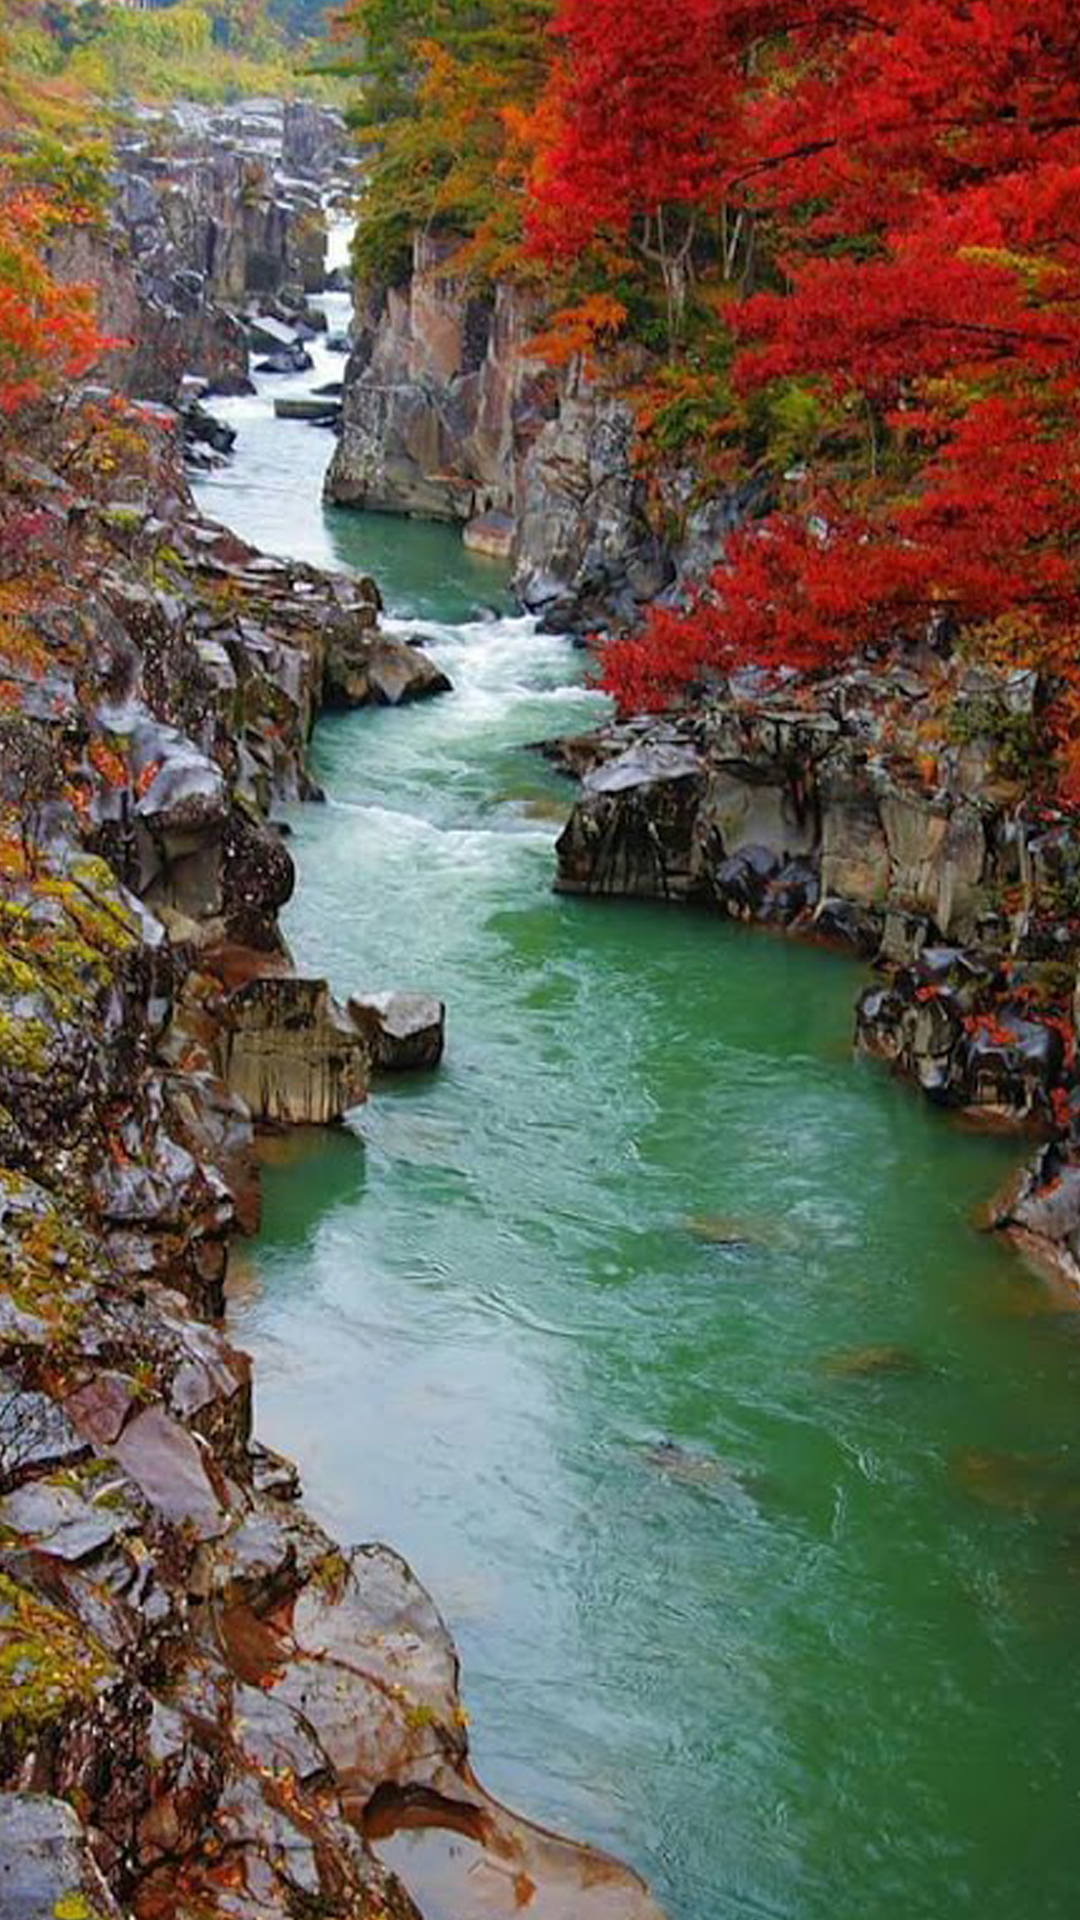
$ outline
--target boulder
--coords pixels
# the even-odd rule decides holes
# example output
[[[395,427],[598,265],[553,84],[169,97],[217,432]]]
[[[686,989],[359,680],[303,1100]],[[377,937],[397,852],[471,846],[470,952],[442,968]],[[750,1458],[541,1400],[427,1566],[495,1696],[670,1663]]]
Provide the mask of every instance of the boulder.
[[[297,420],[320,425],[336,423],[340,418],[341,411],[340,404],[333,399],[313,397],[276,398],[274,402],[275,416],[282,419]]]
[[[93,1916],[93,1920],[120,1920],[120,1911],[95,1864],[85,1830],[73,1809],[62,1801],[41,1794],[22,1792],[6,1795],[0,1824],[0,1910],[8,1920],[49,1920],[59,1915]]]
[[[586,776],[583,795],[557,843],[558,871],[556,890],[563,892],[683,900],[701,891],[702,883],[695,863],[695,830],[703,784],[703,770],[698,756],[689,746],[637,746]]]
[[[373,1064],[382,1071],[395,1072],[433,1067],[439,1064],[445,1048],[445,1004],[433,997],[415,993],[389,992],[348,1000],[348,1014],[364,1034],[370,1047]]]
[[[297,343],[289,347],[276,349],[255,363],[254,372],[282,376],[310,371],[314,364],[312,357],[302,345]]]
[[[371,1059],[364,1035],[333,998],[325,981],[273,975],[252,980],[228,996],[219,1046],[220,1076],[257,1121],[317,1125],[335,1122],[366,1099]]]
[[[372,705],[395,706],[453,690],[450,680],[423,652],[403,642],[378,635],[370,637],[355,633],[331,640],[327,651],[324,684],[324,703],[328,709],[350,709]]]

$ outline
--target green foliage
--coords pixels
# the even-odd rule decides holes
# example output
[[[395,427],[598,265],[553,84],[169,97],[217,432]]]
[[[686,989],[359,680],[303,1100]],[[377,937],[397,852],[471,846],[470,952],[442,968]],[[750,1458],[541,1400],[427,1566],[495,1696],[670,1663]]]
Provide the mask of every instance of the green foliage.
[[[111,192],[108,171],[110,160],[109,149],[103,140],[93,138],[82,140],[63,139],[49,132],[43,132],[31,138],[22,151],[11,155],[7,164],[12,177],[47,194],[54,207],[76,213],[84,223],[88,217],[104,218],[109,205]]]
[[[153,101],[185,97],[210,103],[240,97],[247,93],[273,93],[288,97],[300,90],[336,100],[342,91],[335,81],[301,74],[284,25],[268,15],[263,0],[183,0],[178,5],[146,11],[109,5],[102,28],[71,48],[64,73],[87,92],[108,98],[127,95]]]
[[[360,81],[360,92],[348,115],[355,134],[369,150],[368,182],[362,203],[356,251],[358,272],[370,281],[392,283],[407,273],[412,233],[434,228],[472,242],[468,264],[480,279],[507,269],[520,235],[522,163],[516,165],[511,117],[528,115],[546,78],[551,0],[353,0],[341,16],[342,50],[336,70]]]
[[[955,702],[947,715],[946,730],[949,741],[957,746],[986,741],[992,746],[997,767],[1006,778],[1029,779],[1036,757],[1045,750],[1036,716],[1026,712],[1011,712],[1001,696],[988,694]]]

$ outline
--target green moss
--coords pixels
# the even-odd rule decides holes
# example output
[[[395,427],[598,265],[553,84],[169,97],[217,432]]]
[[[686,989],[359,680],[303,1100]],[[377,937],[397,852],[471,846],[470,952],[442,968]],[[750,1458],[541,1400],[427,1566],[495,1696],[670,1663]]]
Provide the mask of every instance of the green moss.
[[[84,1021],[127,957],[139,945],[140,931],[134,916],[117,895],[113,876],[103,861],[88,855],[74,863],[68,875],[15,873],[8,878],[6,897],[0,900],[0,1004],[0,1046],[0,1061],[19,1072],[43,1073],[49,1064],[50,1023]],[[29,1010],[14,1011],[15,1002],[32,1002]]]
[[[39,1074],[47,1070],[49,1056],[49,1028],[42,1020],[35,1018],[22,1018],[0,1009],[0,1058],[7,1069],[22,1073]]]
[[[86,1898],[81,1892],[74,1891],[61,1896],[53,1905],[53,1920],[101,1920],[100,1912]]]
[[[52,1205],[19,1204],[23,1189],[31,1196],[37,1191],[7,1170],[0,1168],[0,1198],[9,1197],[13,1203],[0,1233],[0,1289],[19,1310],[47,1323],[59,1342],[76,1331],[81,1322],[87,1297],[101,1278],[92,1243]]]
[[[0,1729],[20,1742],[61,1719],[75,1707],[90,1704],[99,1688],[115,1670],[103,1650],[74,1621],[0,1573]]]

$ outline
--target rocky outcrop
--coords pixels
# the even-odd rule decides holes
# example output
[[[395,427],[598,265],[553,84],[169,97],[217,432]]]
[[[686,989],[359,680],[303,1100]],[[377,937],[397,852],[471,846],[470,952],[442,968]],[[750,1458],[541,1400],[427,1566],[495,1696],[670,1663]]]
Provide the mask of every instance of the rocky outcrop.
[[[255,977],[228,997],[222,1013],[219,1048],[221,1078],[255,1119],[280,1123],[324,1125],[338,1120],[367,1097],[370,1057],[367,1042],[357,1023],[334,1000],[324,982],[270,974]]]
[[[327,477],[327,497],[338,503],[464,523],[491,510],[513,511],[513,474],[520,433],[540,423],[549,400],[546,376],[522,352],[531,331],[528,305],[505,287],[489,298],[475,296],[466,282],[453,275],[454,244],[424,235],[415,240],[413,272],[407,286],[377,291],[358,301],[355,346],[346,371],[343,432]]]
[[[374,1066],[385,1073],[434,1068],[441,1061],[445,1047],[446,1008],[442,1002],[427,995],[397,991],[349,999],[348,1012],[355,1025],[364,1033]]]
[[[250,102],[244,108],[214,111],[182,105],[165,114],[144,113],[116,140],[114,212],[108,232],[87,227],[60,232],[52,245],[52,264],[59,277],[96,286],[104,331],[121,343],[107,356],[101,370],[111,384],[141,398],[175,402],[185,376],[194,376],[217,392],[243,391],[247,383],[247,340],[243,323],[247,308],[279,299],[289,313],[303,314],[305,297],[325,285],[325,189],[344,153],[344,131],[338,117],[311,103]]]
[[[354,627],[350,630],[338,629],[329,636],[324,681],[324,703],[328,709],[350,710],[371,705],[396,706],[452,691],[451,682],[421,649],[384,635]]]
[[[928,653],[838,677],[769,688],[732,682],[683,715],[616,725],[561,749],[564,761],[582,780],[582,795],[558,844],[558,888],[567,892],[696,901],[732,917],[835,943],[876,962],[884,978],[859,1001],[858,1043],[919,1084],[934,1101],[992,1117],[1058,1131],[1065,1123],[1074,1065],[1072,994],[1077,947],[1061,915],[1062,889],[1077,857],[1071,829],[1031,810],[1013,766],[1003,771],[1002,742],[1015,746],[1017,716],[1031,715],[1039,691],[1029,675],[989,688],[985,673]]]
[[[579,377],[561,388],[556,413],[519,452],[515,484],[515,589],[524,604],[557,630],[582,630],[634,624],[645,605],[658,597],[676,578],[676,558],[650,526],[644,487],[636,460],[637,421],[627,400]]]
[[[412,274],[405,286],[360,292],[355,346],[346,371],[341,438],[328,471],[327,497],[335,503],[460,523],[469,546],[514,561],[514,587],[523,604],[560,631],[628,624],[680,576],[715,565],[719,540],[742,510],[735,501],[700,501],[697,478],[680,472],[669,476],[664,520],[681,530],[674,542],[658,536],[638,464],[634,414],[625,397],[578,367],[554,375],[528,349],[541,324],[535,307],[520,291],[505,285],[483,295],[453,269],[457,242],[425,233],[414,242]]]

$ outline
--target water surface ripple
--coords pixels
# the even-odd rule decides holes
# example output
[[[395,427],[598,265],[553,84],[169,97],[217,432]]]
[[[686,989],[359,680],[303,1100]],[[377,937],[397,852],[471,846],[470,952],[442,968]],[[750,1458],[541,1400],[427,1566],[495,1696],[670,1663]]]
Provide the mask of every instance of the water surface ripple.
[[[260,1432],[300,1460],[312,1506],[345,1538],[386,1537],[406,1553],[442,1604],[461,1647],[479,1771],[504,1798],[631,1858],[682,1920],[1074,1920],[1080,1859],[1080,1354],[1075,1323],[968,1221],[1016,1151],[951,1127],[849,1052],[854,966],[680,910],[560,901],[549,892],[562,786],[524,743],[590,722],[600,710],[571,647],[504,613],[501,576],[443,530],[320,511],[317,491],[328,442],[308,426],[272,422],[265,394],[227,407],[242,436],[234,466],[201,490],[204,505],[271,549],[379,573],[402,631],[422,631],[458,691],[421,709],[326,719],[315,758],[331,802],[292,814],[301,885],[287,925],[298,959],[345,991],[399,985],[437,990],[449,1002],[450,1048],[443,1072],[380,1092],[343,1132],[299,1141],[267,1174],[265,1230],[240,1273],[234,1330],[256,1356]]]

